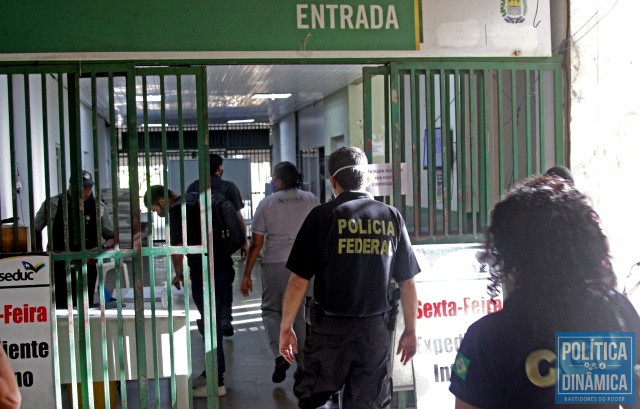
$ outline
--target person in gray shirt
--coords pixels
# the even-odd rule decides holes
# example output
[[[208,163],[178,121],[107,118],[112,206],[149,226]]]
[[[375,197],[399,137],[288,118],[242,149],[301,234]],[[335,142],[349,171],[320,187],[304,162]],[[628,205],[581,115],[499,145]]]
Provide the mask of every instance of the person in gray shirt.
[[[311,209],[320,204],[318,199],[314,194],[299,189],[302,184],[302,176],[291,162],[281,162],[275,166],[272,178],[275,193],[264,198],[257,207],[252,224],[252,243],[249,250],[241,287],[242,294],[246,297],[252,290],[251,271],[264,244],[265,249],[262,265],[262,318],[269,341],[270,347],[276,359],[272,381],[276,383],[282,382],[290,365],[279,353],[279,338],[283,298],[290,272],[285,265],[299,229]],[[294,323],[301,351],[305,336],[304,307],[300,307]]]

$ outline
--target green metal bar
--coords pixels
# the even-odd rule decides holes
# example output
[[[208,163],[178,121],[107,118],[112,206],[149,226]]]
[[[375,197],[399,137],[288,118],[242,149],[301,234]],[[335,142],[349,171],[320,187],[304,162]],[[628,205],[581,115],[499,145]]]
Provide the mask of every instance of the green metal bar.
[[[438,244],[469,243],[476,242],[483,237],[482,231],[478,234],[472,234],[452,235],[448,236],[440,235],[426,236],[412,241],[412,245]]]
[[[16,158],[15,136],[14,123],[15,119],[14,116],[13,89],[13,76],[8,76],[8,117],[9,139],[10,158]],[[14,218],[13,225],[13,234],[14,242],[17,242],[18,234],[18,229],[17,216],[19,215],[18,208],[16,184],[17,184],[17,173],[15,160],[10,160],[12,195],[12,209]]]
[[[41,83],[42,97],[41,101],[42,117],[43,147],[44,175],[45,197],[45,202],[47,205],[44,206],[45,212],[45,218],[47,222],[48,231],[49,231],[51,222],[50,217],[50,207],[48,204],[50,198],[50,191],[51,187],[50,180],[50,172],[49,168],[50,164],[49,155],[49,143],[48,120],[48,115],[47,80],[47,74],[41,74]],[[35,220],[31,220],[32,226]]]
[[[86,235],[82,214],[84,214],[84,202],[82,198],[82,178],[81,171],[82,155],[80,119],[80,90],[79,75],[74,73],[68,76],[69,130],[69,142],[71,177],[71,197],[72,221],[74,225],[74,240],[79,246],[80,250],[75,263],[79,338],[80,370],[82,382],[82,396],[83,402],[89,402],[89,407],[93,408],[93,382],[89,318],[88,311],[89,307],[87,281]]]
[[[57,290],[66,291],[67,295],[68,326],[70,343],[69,348],[71,366],[71,379],[73,402],[73,408],[78,409],[78,404],[77,400],[78,392],[77,365],[75,332],[75,326],[73,314],[71,278],[71,266],[72,258],[65,259],[65,274],[66,288]],[[67,174],[66,167],[65,123],[70,127],[65,119],[64,110],[64,78],[60,73],[58,76],[58,96],[59,118],[60,153],[61,157],[61,175],[65,183]],[[65,224],[69,224],[68,203],[68,196],[63,190],[62,195],[62,204],[63,220]],[[69,249],[70,238],[68,228],[64,230],[65,251],[65,255],[70,256]],[[48,221],[48,226],[49,246],[52,242],[52,221]],[[51,282],[55,284],[54,270],[52,268],[52,273]],[[72,76],[66,73],[67,83],[71,81]],[[67,92],[67,100],[70,100],[69,92]],[[52,260],[57,260],[53,256]]]
[[[47,98],[47,74],[40,74],[41,84],[41,97],[43,144],[44,164],[45,206],[45,217],[48,227],[51,223],[49,216],[50,208],[48,204],[50,196],[49,147],[48,121]],[[49,303],[52,335],[52,353],[53,359],[54,385],[60,384],[59,346],[57,324],[56,308],[54,294],[52,284]],[[60,388],[55,387],[54,391],[56,406],[60,406],[62,401]],[[50,262],[50,283],[54,283],[54,271],[53,266]],[[34,224],[34,219],[30,220],[32,227]],[[41,250],[36,247],[32,247],[37,251]],[[32,190],[32,184],[30,184],[30,190]],[[40,235],[41,240],[41,231]]]
[[[403,71],[399,71],[399,128],[400,162],[401,164],[406,163],[406,134],[407,130],[405,125],[406,121],[406,115],[407,113],[405,109],[406,93],[406,85],[407,81],[406,78],[407,72]],[[406,194],[402,194],[402,189],[400,189],[401,195],[398,209],[399,209],[402,215],[406,215]],[[410,76],[411,71],[408,72]],[[409,93],[409,99],[411,94]],[[400,184],[402,185],[400,179]],[[409,102],[410,106],[411,102]]]
[[[476,77],[474,71],[469,71],[469,96],[470,118],[470,149],[469,153],[470,159],[470,173],[471,195],[472,221],[472,230],[473,234],[478,234],[479,229],[478,223],[479,219],[478,214],[478,193],[481,189],[479,185],[480,181],[479,174],[479,169],[477,161],[479,136],[477,120],[478,116],[477,109],[477,90]]]
[[[184,197],[185,186],[184,171],[184,138],[183,131],[184,127],[183,114],[182,85],[182,76],[176,76],[176,83],[178,122],[179,147],[180,175],[180,194]],[[190,408],[193,408],[192,389],[192,360],[190,359],[187,364],[188,385]],[[190,318],[189,309],[190,311],[189,285],[184,285],[185,311],[185,322],[190,322]],[[187,238],[186,227],[186,203],[183,201],[181,205],[182,233],[183,238]],[[184,257],[183,262],[184,282],[189,283],[191,279],[186,257]],[[190,331],[187,331],[187,356],[192,357]],[[208,373],[213,373],[208,370],[213,368],[207,368]]]
[[[390,130],[391,122],[390,115],[391,111],[390,98],[390,79],[391,71],[390,74],[383,77],[383,88],[385,105],[384,114],[384,159],[385,163],[391,163],[390,152],[389,154],[391,144],[390,137],[391,132]],[[389,202],[387,199],[387,203]]]
[[[505,58],[488,58],[484,57],[478,58],[470,58],[466,57],[458,58],[452,58],[448,57],[438,58],[413,59],[409,60],[403,59],[394,59],[394,63],[400,66],[404,69],[420,69],[437,67],[438,69],[451,70],[458,69],[462,71],[467,71],[472,70],[476,71],[489,70],[501,68],[506,69],[513,69],[516,67],[528,66],[532,69],[540,69],[561,68],[563,61],[556,57],[527,58],[523,59]],[[367,63],[376,64],[371,60],[367,60]],[[335,59],[331,63],[338,63]],[[354,63],[353,59],[349,62]]]
[[[26,158],[28,166],[26,165],[28,189],[28,210],[34,209],[33,173],[31,165],[33,162],[33,155],[32,151],[33,147],[32,137],[31,122],[30,86],[30,76],[25,74],[24,79],[25,122],[26,142]],[[29,217],[30,245],[30,249],[33,251],[36,247],[36,242],[34,222],[34,213],[29,211],[28,219]],[[14,231],[17,232],[17,226],[14,222]],[[18,212],[14,212],[14,215],[18,216]]]
[[[390,103],[390,129],[391,157],[393,184],[393,205],[397,207],[401,202],[401,177],[402,179],[400,164],[401,139],[400,132],[401,128],[400,123],[400,102],[399,98],[400,94],[399,73],[395,64],[391,64],[390,87],[391,96]]]
[[[215,301],[214,270],[213,262],[215,255],[213,249],[213,243],[210,195],[208,191],[201,189],[200,197],[201,205],[201,218],[202,224],[205,228],[201,230],[201,244],[208,248],[208,253],[212,257],[203,257],[203,273],[204,295],[205,328],[210,328],[205,339],[205,362],[207,367],[213,367],[212,375],[218,373],[217,351],[221,346],[217,344],[217,331],[216,322],[218,318],[213,312],[215,308]],[[207,76],[206,67],[202,67],[200,75],[196,76],[197,94],[197,102],[198,134],[200,186],[209,186],[210,174],[208,154],[209,150],[208,129],[207,86],[206,80]],[[208,394],[213,398],[207,400],[209,409],[217,409],[219,405],[217,394],[218,381],[214,383],[208,381]]]
[[[383,136],[384,144],[384,163],[391,163],[390,151],[391,147],[391,132],[390,127],[392,126],[391,121],[391,109],[392,109],[390,101],[391,95],[390,84],[391,66],[390,69],[390,75],[385,75],[383,78],[384,89],[383,87],[385,105],[384,108],[384,138]],[[392,199],[393,195],[389,196],[384,196],[384,203],[392,205]]]
[[[545,172],[546,168],[546,159],[545,122],[544,101],[545,97],[544,90],[544,71],[537,71],[538,77],[538,113],[539,121],[538,119],[539,141],[539,173]]]
[[[466,208],[466,204],[464,200],[465,184],[465,176],[464,147],[465,143],[463,130],[463,126],[462,97],[460,83],[461,79],[459,70],[454,70],[454,80],[456,133],[456,165],[457,187],[458,230],[457,234],[462,234],[464,231]]]
[[[406,57],[394,59],[397,63],[405,65],[417,65],[432,64],[441,65],[446,69],[454,69],[458,65],[461,70],[473,66],[482,68],[486,66],[523,64],[545,66],[561,65],[563,61],[563,54],[551,57],[433,57],[421,59],[417,62],[415,57]],[[175,60],[177,59],[136,60],[137,65],[159,70],[167,66],[171,69],[177,70],[184,66],[194,65],[231,64],[240,65],[255,64],[257,59],[248,57],[222,60],[216,59],[196,58]],[[74,69],[76,61],[65,60],[67,61],[49,61],[46,66],[34,66],[32,62],[18,61],[12,61],[0,62],[0,72],[21,72],[39,73],[48,71],[55,72]],[[345,57],[339,58],[331,57],[314,59],[314,63],[321,64],[360,64],[367,65],[388,63],[389,57],[361,58]],[[116,69],[121,69],[122,65],[117,63],[94,61],[82,61],[83,72],[88,72],[93,70],[105,72]],[[282,64],[283,58],[272,58],[260,59],[261,64]],[[287,64],[309,64],[309,58],[299,58],[287,59]]]
[[[564,150],[563,125],[564,127],[563,118],[563,114],[562,110],[563,106],[562,101],[562,71],[561,67],[556,67],[553,72],[554,84],[554,125],[555,153],[555,158],[556,164],[563,164],[567,163]]]
[[[372,163],[372,149],[373,151],[372,142],[372,74],[370,68],[363,68],[363,108],[364,112],[363,123],[363,145],[365,153],[367,157],[368,163]]]
[[[471,140],[469,119],[470,117],[469,109],[470,103],[468,90],[470,86],[470,71],[463,74],[464,83],[461,84],[461,94],[460,98],[463,105],[461,112],[461,123],[462,147],[460,160],[463,166],[461,184],[462,182],[462,202],[464,214],[464,228],[462,232],[466,233],[472,230],[473,226],[467,216],[468,208],[471,208],[471,194],[467,192],[467,180],[471,180],[472,173],[470,163],[470,156],[469,152],[471,147]],[[469,149],[467,149],[467,139],[469,143]]]
[[[129,133],[129,150],[128,155],[129,179],[135,182],[130,185],[131,223],[133,242],[133,248],[141,253],[132,258],[134,277],[134,302],[136,337],[136,346],[139,394],[139,407],[144,408],[148,407],[148,381],[147,376],[145,336],[143,291],[144,283],[142,271],[142,256],[141,251],[142,247],[141,237],[140,206],[138,180],[138,161],[139,153],[137,131],[136,78],[133,65],[127,73],[126,87],[127,101],[127,129]]]
[[[98,143],[99,139],[98,128],[97,97],[97,91],[96,72],[91,72],[91,99],[92,105],[91,107],[92,119],[93,153],[94,169],[92,170],[94,179],[94,193],[96,202],[95,215],[97,221],[96,226],[97,227],[96,240],[98,244],[98,251],[101,251],[102,235],[102,223],[100,223],[100,207],[99,205],[102,201],[101,182],[99,162],[99,147]],[[100,273],[98,278],[100,283],[102,276]],[[103,291],[103,287],[99,290]]]
[[[450,208],[451,204],[449,200],[450,185],[449,176],[449,144],[448,140],[449,134],[449,97],[447,75],[444,70],[440,69],[439,74],[440,107],[441,129],[441,146],[443,195],[442,197],[443,219],[443,231],[444,235],[450,234]],[[437,185],[436,190],[437,193]]]
[[[77,365],[75,331],[75,327],[72,302],[71,271],[71,263],[73,259],[70,254],[70,240],[68,228],[64,230],[65,254],[70,257],[65,260],[65,274],[66,288],[58,290],[66,291],[67,295],[68,326],[70,343],[69,348],[71,366],[71,379],[73,402],[73,408],[78,409],[78,404],[77,400],[78,392]],[[69,128],[69,132],[71,132],[71,125],[65,121],[64,108],[64,75],[58,74],[58,96],[59,118],[60,153],[61,157],[61,175],[65,184],[67,175],[66,166],[66,158],[65,123]],[[63,190],[62,195],[62,204],[63,220],[65,224],[69,224],[68,203],[68,196]],[[48,226],[49,246],[52,242],[52,223],[49,216]],[[74,78],[70,74],[66,74],[67,84]],[[54,271],[52,268],[52,273],[51,282],[55,284]],[[69,92],[67,90],[67,100],[71,101]],[[53,256],[52,260],[57,260]]]
[[[497,128],[498,126],[498,154],[499,158],[498,162],[499,174],[499,193],[501,196],[505,189],[505,157],[504,134],[503,124],[504,120],[503,109],[504,104],[503,91],[503,70],[497,70],[497,101],[498,105],[497,109],[498,121]]]
[[[429,228],[428,233],[431,237],[436,235],[436,204],[437,200],[436,193],[436,160],[435,127],[435,97],[434,82],[435,76],[432,70],[428,69],[425,72],[425,94],[427,103],[426,112],[427,116],[426,121],[427,137],[425,142],[427,146],[428,158],[428,172],[427,176],[428,180],[428,212]]]
[[[171,263],[169,253],[165,257],[165,270],[167,273],[168,323],[168,327],[170,351],[170,366],[171,370],[170,385],[171,408],[177,408],[177,396],[175,370],[175,361],[174,350],[175,344],[174,340],[173,313],[173,304],[171,286]],[[160,75],[160,93],[161,133],[162,155],[163,168],[162,182],[163,186],[167,186],[168,178],[167,143],[166,116],[166,106],[165,75]],[[164,220],[165,224],[165,237],[170,237],[168,211],[167,207]],[[148,223],[149,231],[148,237],[152,237],[151,230],[151,223]],[[149,211],[149,218],[152,213]],[[166,197],[164,201],[169,201]],[[156,249],[154,248],[154,255]]]
[[[98,252],[101,252],[102,224],[100,221],[101,186],[100,179],[98,149],[98,126],[97,103],[97,89],[96,74],[94,71],[91,75],[91,103],[93,138],[93,149],[95,193],[96,203],[95,214],[97,225],[96,241],[98,244]],[[104,288],[103,259],[99,258],[97,262],[97,270],[98,274],[97,279],[100,310],[101,346],[103,390],[104,401],[107,409],[111,407],[110,397],[108,385],[108,366],[107,333],[105,309],[105,297]],[[94,291],[91,287],[88,291]]]
[[[512,119],[511,117],[512,127],[512,160],[513,164],[512,171],[512,179],[510,185],[512,187],[519,178],[518,138],[518,121],[517,92],[517,70],[511,70],[511,107]]]
[[[531,176],[533,173],[533,158],[532,135],[531,103],[531,71],[527,69],[525,71],[525,98],[526,120],[526,156],[527,160],[526,164],[527,168],[527,176]]]
[[[142,84],[143,125],[144,145],[144,150],[146,179],[147,191],[151,185],[151,169],[149,128],[148,97],[148,92],[147,75],[141,72]],[[159,378],[159,357],[157,345],[157,325],[156,318],[155,297],[151,297],[150,307],[151,309],[151,328],[152,338],[153,374],[155,379]],[[153,256],[148,257],[149,279],[150,288],[155,288],[155,265]],[[156,408],[160,409],[160,386],[159,382],[154,382],[154,389],[156,398],[155,403]]]
[[[60,73],[58,76],[58,92],[59,122],[60,153],[61,175],[63,184],[66,183],[67,172],[66,165],[66,145],[65,132],[64,97],[64,78]],[[68,196],[63,192],[62,196],[63,212],[63,220],[66,225],[69,222],[68,215]],[[69,252],[69,235],[68,229],[65,229],[64,235],[65,243],[65,252]],[[52,242],[52,226],[48,225],[49,246]],[[70,81],[69,74],[66,74],[67,83]],[[70,277],[67,275],[67,284],[69,283]],[[72,329],[72,324],[68,326]]]
[[[113,73],[109,72],[107,81],[108,95],[109,116],[111,127],[109,128],[111,164],[112,196],[112,212],[114,223],[114,229],[115,249],[119,251],[119,208],[118,204],[119,200],[118,195],[118,145],[115,126],[116,122],[114,99],[114,80]],[[120,384],[126,386],[120,390],[121,399],[120,401],[122,409],[127,409],[127,404],[126,377],[124,355],[124,338],[122,308],[123,308],[122,297],[121,269],[120,265],[122,261],[121,257],[114,258],[116,279],[115,282],[116,301],[117,307],[118,356],[119,360],[118,377]]]
[[[480,104],[479,111],[481,114],[479,117],[479,136],[481,139],[482,150],[480,159],[482,168],[481,177],[485,184],[484,189],[481,190],[484,199],[481,204],[481,213],[483,216],[483,227],[490,225],[490,212],[492,199],[491,178],[491,149],[489,127],[489,101],[488,90],[490,89],[489,82],[489,76],[486,70],[481,72],[482,79],[479,83],[480,89],[479,91],[481,96],[478,100]]]
[[[412,71],[410,78],[410,87],[412,94],[411,104],[412,144],[412,154],[411,159],[412,165],[413,213],[413,221],[414,229],[412,237],[418,237],[422,236],[421,207],[421,193],[420,188],[422,164],[420,160],[422,152],[421,148],[422,146],[420,135],[420,117],[419,113],[421,92],[420,94],[419,71]]]

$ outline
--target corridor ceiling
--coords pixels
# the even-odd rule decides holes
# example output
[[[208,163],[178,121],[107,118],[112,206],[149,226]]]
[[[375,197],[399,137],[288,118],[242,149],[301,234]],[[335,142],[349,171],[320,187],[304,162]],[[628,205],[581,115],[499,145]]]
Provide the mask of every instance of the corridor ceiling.
[[[350,84],[361,81],[363,65],[324,65],[215,65],[207,66],[208,114],[210,124],[225,124],[230,120],[254,119],[256,123],[275,124],[288,115],[314,104]],[[195,100],[195,81],[193,76],[184,76],[181,84],[182,88],[183,124],[195,124],[196,119]],[[160,94],[160,77],[151,75],[146,77],[148,109],[147,115],[149,124],[160,124],[160,101],[153,99]],[[178,124],[176,88],[176,76],[166,76],[165,81],[165,100],[166,112],[165,123],[169,125]],[[126,97],[124,81],[114,80],[114,103],[116,110],[118,126],[123,126],[126,115]],[[98,112],[108,118],[108,101],[106,89],[106,81],[98,81],[97,102]],[[144,115],[142,108],[142,80],[139,76],[137,85],[138,125],[143,123]],[[291,93],[291,97],[284,99],[251,99],[255,93]],[[90,101],[90,82],[81,83],[81,94],[84,101]]]

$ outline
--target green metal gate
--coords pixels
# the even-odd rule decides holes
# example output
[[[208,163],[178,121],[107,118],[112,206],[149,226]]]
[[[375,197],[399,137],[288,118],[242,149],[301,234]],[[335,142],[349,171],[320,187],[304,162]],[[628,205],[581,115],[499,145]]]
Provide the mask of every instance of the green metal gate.
[[[144,204],[140,199],[151,184],[168,185],[167,149],[167,126],[178,129],[179,160],[176,193],[182,194],[193,180],[185,180],[184,128],[197,130],[197,178],[202,186],[209,186],[206,67],[142,68],[129,64],[44,65],[0,67],[0,89],[7,90],[0,100],[6,107],[8,135],[9,154],[0,165],[10,169],[12,186],[26,185],[12,190],[12,208],[2,209],[4,218],[11,214],[29,222],[31,250],[40,245],[33,222],[40,203],[71,188],[71,196],[62,193],[64,224],[73,226],[82,250],[70,251],[68,230],[65,234],[66,251],[50,252],[52,261],[65,261],[67,278],[67,311],[56,310],[54,292],[66,289],[52,289],[51,319],[53,327],[54,382],[57,408],[62,406],[61,382],[68,383],[70,407],[94,407],[94,398],[104,397],[107,407],[116,407],[107,387],[95,389],[93,381],[110,380],[120,383],[120,407],[194,407],[191,394],[192,362],[204,360],[191,351],[190,323],[196,310],[190,311],[188,286],[185,290],[185,307],[173,303],[171,292],[167,292],[168,308],[161,308],[155,296],[162,282],[171,282],[171,255],[199,254],[203,256],[205,317],[204,361],[207,373],[216,373],[216,344],[215,327],[211,239],[210,196],[204,188],[200,194],[203,246],[175,246],[154,242],[151,218],[143,220]],[[82,191],[81,168],[93,173],[95,202],[106,201],[113,220],[115,247],[107,249],[87,249],[85,245],[84,206],[78,192]],[[149,128],[151,111],[158,117],[162,141],[162,164],[150,161]],[[90,309],[87,270],[88,263],[97,264],[97,305]],[[107,265],[115,272],[113,292],[116,301],[110,304],[104,292]],[[118,151],[123,145],[122,130],[129,130],[127,143],[128,165],[124,167],[118,165]],[[210,376],[208,407],[218,408],[216,377]],[[78,308],[72,308],[71,274],[77,274]],[[47,222],[47,242],[52,244],[52,224],[49,206],[44,206]],[[127,396],[127,380],[137,378],[137,396]],[[160,390],[160,377],[168,378],[168,395]],[[163,222],[165,237],[169,237],[168,209]],[[132,294],[133,307],[122,301],[125,293]],[[102,244],[102,230],[98,222],[97,241]],[[185,282],[188,282],[188,266],[184,257]],[[19,223],[17,217],[13,225],[16,238]],[[177,116],[167,117],[168,105]],[[96,219],[100,219],[100,206],[96,206]],[[185,93],[186,83],[195,93]],[[183,206],[183,238],[186,214]],[[130,282],[134,283],[131,289],[123,288]],[[66,212],[69,199],[72,211]]]
[[[505,191],[523,178],[542,173],[552,165],[566,163],[568,142],[564,133],[563,114],[563,80],[562,61],[558,58],[520,60],[444,60],[397,64],[363,69],[364,95],[364,144],[370,163],[390,163],[393,171],[393,193],[383,199],[402,210],[413,244],[478,241],[489,222],[490,210]],[[401,189],[403,178],[406,182],[406,190]]]

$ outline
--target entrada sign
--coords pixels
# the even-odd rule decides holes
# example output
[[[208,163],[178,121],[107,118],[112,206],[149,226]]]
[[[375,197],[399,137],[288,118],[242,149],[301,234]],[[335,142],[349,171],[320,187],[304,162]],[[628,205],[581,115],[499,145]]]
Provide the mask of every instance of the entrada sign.
[[[262,51],[330,51],[353,50],[414,50],[418,48],[421,30],[420,26],[419,2],[414,0],[376,0],[372,2],[343,0],[338,3],[326,4],[320,1],[302,3],[295,0],[262,1],[258,0],[230,1],[196,0],[172,0],[159,2],[154,0],[111,0],[107,2],[94,2],[59,0],[50,0],[46,2],[0,2],[0,53],[150,52]]]

